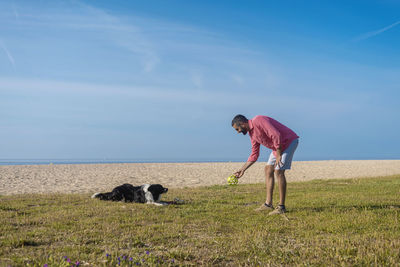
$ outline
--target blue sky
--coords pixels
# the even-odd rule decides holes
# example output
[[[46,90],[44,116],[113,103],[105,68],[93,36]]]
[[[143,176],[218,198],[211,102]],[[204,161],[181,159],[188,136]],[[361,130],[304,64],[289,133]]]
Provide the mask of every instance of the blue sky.
[[[246,160],[250,152],[250,137],[237,134],[229,125],[234,115],[243,114],[250,118],[259,114],[271,116],[293,129],[301,138],[294,160],[359,159],[398,159],[400,148],[399,104],[400,92],[400,2],[388,0],[374,1],[100,1],[0,1],[0,159],[122,159],[160,161],[229,161]],[[259,160],[266,160],[270,150],[264,149]]]

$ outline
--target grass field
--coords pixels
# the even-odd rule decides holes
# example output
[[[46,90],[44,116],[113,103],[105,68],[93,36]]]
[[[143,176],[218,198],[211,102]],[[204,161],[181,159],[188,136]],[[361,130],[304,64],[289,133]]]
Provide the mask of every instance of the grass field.
[[[351,265],[400,266],[400,176],[387,177],[343,180],[320,180],[288,184],[287,220],[281,215],[271,216],[253,211],[261,204],[265,197],[264,185],[215,186],[198,188],[172,189],[164,196],[164,200],[183,199],[185,204],[160,207],[149,205],[94,200],[87,195],[72,194],[30,195],[0,196],[0,266],[46,266],[65,266],[88,265],[92,266],[181,265],[325,265]]]

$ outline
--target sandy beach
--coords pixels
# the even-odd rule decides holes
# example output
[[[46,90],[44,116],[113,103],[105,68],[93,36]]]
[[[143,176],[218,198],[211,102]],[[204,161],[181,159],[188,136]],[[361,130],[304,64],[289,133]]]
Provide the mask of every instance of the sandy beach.
[[[243,163],[233,162],[223,163],[136,163],[114,164],[77,164],[55,165],[28,165],[0,166],[0,195],[24,194],[29,193],[91,193],[111,190],[115,186],[125,183],[137,185],[148,183],[158,183],[170,188],[177,188],[225,184],[228,176],[241,167]],[[292,182],[319,179],[353,178],[362,177],[385,176],[400,174],[400,160],[348,160],[344,161],[303,161],[293,162],[291,170],[286,173],[288,183]],[[248,170],[238,183],[264,183],[264,162],[257,162]]]

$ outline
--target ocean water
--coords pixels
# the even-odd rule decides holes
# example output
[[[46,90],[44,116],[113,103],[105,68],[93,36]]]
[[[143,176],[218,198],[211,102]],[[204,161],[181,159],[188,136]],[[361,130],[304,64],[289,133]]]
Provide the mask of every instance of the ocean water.
[[[245,162],[248,158],[230,158],[226,159],[191,159],[183,160],[179,159],[175,160],[155,159],[148,160],[126,159],[0,159],[0,165],[39,165],[62,164],[102,164],[135,163],[197,163],[220,162]],[[314,161],[337,160],[400,160],[399,156],[387,157],[370,157],[367,156],[363,157],[318,157],[314,158],[300,157],[295,158],[294,161]],[[257,161],[261,162],[265,162],[267,158],[260,159]]]
[[[116,160],[110,159],[0,159],[0,165],[40,165],[63,164],[103,164],[134,163],[192,163],[197,162],[195,163],[208,162],[242,162],[239,160],[235,161],[229,160],[142,160],[120,159],[114,159]]]

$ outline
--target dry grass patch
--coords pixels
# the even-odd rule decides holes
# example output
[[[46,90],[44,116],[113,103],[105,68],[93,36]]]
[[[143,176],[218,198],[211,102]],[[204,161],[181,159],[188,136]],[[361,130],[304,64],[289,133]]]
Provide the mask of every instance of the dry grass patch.
[[[165,196],[166,200],[172,200],[176,197],[185,200],[185,204],[160,207],[149,205],[93,200],[87,195],[72,194],[26,195],[0,196],[0,265],[20,266],[25,265],[42,266],[46,264],[56,266],[73,266],[80,265],[101,266],[120,265],[124,266],[145,265],[173,266],[182,265],[374,265],[396,266],[400,261],[400,194],[400,176],[387,177],[343,180],[321,180],[288,184],[287,216],[289,221],[280,216],[273,217],[253,211],[264,199],[264,185],[215,186],[198,188],[173,189]]]

